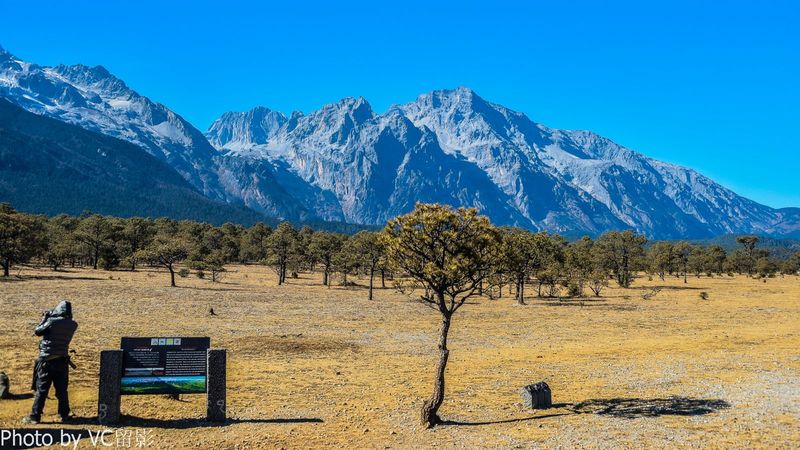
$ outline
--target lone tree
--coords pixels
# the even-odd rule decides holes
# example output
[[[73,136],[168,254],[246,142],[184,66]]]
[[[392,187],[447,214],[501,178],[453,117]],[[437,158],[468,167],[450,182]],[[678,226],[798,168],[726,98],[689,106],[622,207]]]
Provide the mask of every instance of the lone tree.
[[[138,257],[143,260],[148,261],[151,265],[164,267],[168,269],[171,279],[171,286],[175,288],[175,268],[177,264],[187,258],[189,252],[188,246],[180,237],[159,235],[144,249],[137,253]]]
[[[387,258],[391,266],[407,274],[426,288],[420,298],[421,303],[439,312],[442,320],[438,344],[439,354],[433,394],[424,404],[421,411],[421,421],[428,428],[435,426],[441,421],[437,413],[444,399],[445,391],[445,370],[449,355],[447,340],[453,314],[470,298],[478,294],[479,286],[486,277],[490,276],[499,251],[500,235],[486,217],[478,216],[477,210],[460,208],[455,210],[445,206],[418,203],[414,211],[391,220],[386,226],[380,238],[386,247]]]

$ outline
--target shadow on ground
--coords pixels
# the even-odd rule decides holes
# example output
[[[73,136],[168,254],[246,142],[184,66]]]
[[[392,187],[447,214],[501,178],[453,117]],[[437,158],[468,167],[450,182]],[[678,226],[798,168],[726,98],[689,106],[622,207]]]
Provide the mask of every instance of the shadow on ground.
[[[549,418],[570,415],[570,413],[554,413],[552,414],[548,414],[533,416],[500,420],[492,421],[468,421],[446,420],[441,421],[441,425],[468,426],[490,425],[495,424],[499,424],[523,422]]]
[[[638,309],[639,306],[635,304],[626,304],[608,303],[608,298],[544,298],[531,301],[528,304],[535,306],[539,305],[551,307],[570,307],[589,308],[604,309],[626,311],[632,311]]]
[[[697,399],[685,397],[673,396],[674,397],[645,399],[637,398],[594,399],[574,404],[566,403],[553,403],[553,409],[565,409],[569,412],[557,412],[525,417],[498,420],[476,421],[442,420],[441,425],[464,426],[474,426],[526,422],[530,421],[577,414],[590,414],[607,415],[622,418],[657,417],[665,415],[695,416],[708,414],[731,407],[729,403],[720,399]]]
[[[729,408],[730,404],[724,400],[718,399],[698,399],[686,397],[674,396],[666,398],[654,398],[650,399],[632,398],[592,399],[569,406],[567,408],[576,413],[586,413],[612,416],[625,418],[654,417],[665,415],[675,415],[690,416],[703,415]]]
[[[656,285],[647,287],[651,289],[666,290],[676,291],[687,290],[704,290],[709,288],[700,286],[690,286],[686,285],[682,286],[662,285]]]
[[[184,286],[178,285],[180,286],[174,286],[179,289],[192,290],[208,291],[227,292],[242,292],[247,290],[246,288],[224,287],[211,287],[189,286]],[[231,283],[226,283],[229,285],[234,285]],[[216,283],[219,285],[220,283]]]
[[[210,422],[203,419],[164,419],[142,418],[134,416],[122,415],[119,425],[124,426],[148,428],[183,429],[193,428],[216,427],[224,426],[241,423],[280,424],[323,423],[324,421],[319,418],[230,418],[223,422]]]
[[[8,394],[8,397],[4,398],[3,400],[9,401],[18,400],[23,400],[32,398],[35,396],[31,393],[25,393],[23,394]]]
[[[37,280],[52,281],[56,280],[71,281],[97,281],[108,280],[106,278],[87,276],[72,276],[50,275],[14,275],[7,278],[0,278],[0,282],[21,282]]]

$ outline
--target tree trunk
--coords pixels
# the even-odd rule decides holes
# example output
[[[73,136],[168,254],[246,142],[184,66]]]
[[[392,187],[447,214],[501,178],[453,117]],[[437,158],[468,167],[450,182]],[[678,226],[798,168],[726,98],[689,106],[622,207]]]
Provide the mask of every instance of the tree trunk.
[[[10,275],[10,259],[5,257],[2,261],[3,273],[3,277],[9,277]]]
[[[524,279],[522,278],[518,278],[516,292],[517,290],[517,303],[520,305],[525,305],[524,298]]]
[[[385,270],[383,269],[380,270],[381,274],[381,285],[383,289],[386,289],[385,278]]]
[[[374,272],[375,272],[374,268],[371,268],[370,270],[369,289],[368,300],[373,300],[373,286]]]
[[[329,286],[329,278],[327,268],[323,271],[323,285],[325,286]]]
[[[451,318],[450,312],[443,314],[438,346],[440,353],[436,371],[436,375],[433,394],[424,404],[421,411],[421,423],[428,428],[431,428],[442,422],[437,413],[444,399],[445,389],[445,371],[449,356],[449,351],[447,347],[447,340]]]
[[[170,272],[171,280],[171,286],[174,287],[176,286],[175,279],[175,274],[174,269],[172,265],[169,265],[168,268]]]
[[[93,259],[93,269],[97,271],[98,265],[99,253],[99,249],[95,249]]]

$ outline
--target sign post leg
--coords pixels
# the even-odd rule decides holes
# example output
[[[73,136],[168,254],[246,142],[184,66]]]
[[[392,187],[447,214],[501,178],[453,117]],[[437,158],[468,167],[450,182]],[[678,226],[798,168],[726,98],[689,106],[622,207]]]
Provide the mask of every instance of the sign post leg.
[[[207,420],[214,422],[224,422],[226,419],[226,349],[209,349],[207,352]]]
[[[120,395],[123,358],[123,350],[103,350],[100,356],[100,370],[98,400],[98,421],[102,424],[115,424],[119,422],[120,418],[121,399]]]

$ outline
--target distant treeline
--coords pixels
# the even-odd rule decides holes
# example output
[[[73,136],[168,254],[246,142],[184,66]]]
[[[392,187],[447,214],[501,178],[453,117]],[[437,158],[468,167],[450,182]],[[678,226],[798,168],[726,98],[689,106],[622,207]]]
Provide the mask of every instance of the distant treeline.
[[[141,264],[168,268],[174,285],[177,266],[216,281],[228,263],[263,264],[275,269],[280,284],[301,271],[320,271],[323,284],[330,285],[335,274],[346,285],[348,275],[368,274],[371,288],[375,276],[380,275],[382,283],[393,274],[385,261],[381,232],[361,231],[351,236],[304,227],[298,228],[285,221],[274,227],[259,222],[249,227],[228,223],[219,227],[188,220],[121,218],[92,214],[48,217],[17,212],[9,204],[0,204],[0,261],[5,278],[16,263],[37,263],[58,270],[66,266],[134,270]],[[800,268],[800,252],[777,259],[760,246],[757,236],[740,236],[736,238],[739,248],[730,252],[721,246],[659,241],[648,244],[645,237],[630,231],[605,233],[596,239],[586,237],[570,242],[555,234],[504,227],[498,229],[503,246],[482,291],[485,295],[500,296],[506,286],[522,303],[526,285],[533,285],[538,296],[581,296],[587,286],[598,297],[610,279],[623,287],[630,287],[636,273],[646,272],[654,277],[680,276],[686,282],[689,276],[745,274],[760,277],[797,273]]]

